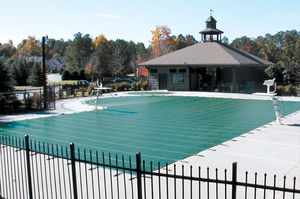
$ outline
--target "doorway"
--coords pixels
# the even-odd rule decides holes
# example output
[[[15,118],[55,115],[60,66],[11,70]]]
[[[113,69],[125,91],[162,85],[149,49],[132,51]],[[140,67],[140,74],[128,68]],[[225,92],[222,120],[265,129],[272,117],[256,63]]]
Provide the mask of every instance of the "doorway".
[[[159,90],[167,90],[167,74],[159,74]]]

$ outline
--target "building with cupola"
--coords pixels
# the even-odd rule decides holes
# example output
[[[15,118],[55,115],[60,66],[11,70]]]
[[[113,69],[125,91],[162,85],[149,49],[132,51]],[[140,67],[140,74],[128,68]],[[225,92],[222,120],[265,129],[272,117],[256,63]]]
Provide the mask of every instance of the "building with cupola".
[[[155,90],[186,91],[203,91],[226,92],[253,93],[260,90],[263,88],[262,84],[265,77],[265,69],[273,63],[243,51],[234,48],[221,42],[223,31],[217,29],[217,22],[211,15],[206,21],[206,28],[200,32],[201,36],[201,41],[195,44],[139,64],[139,66],[145,66],[149,69],[148,81],[150,88]]]

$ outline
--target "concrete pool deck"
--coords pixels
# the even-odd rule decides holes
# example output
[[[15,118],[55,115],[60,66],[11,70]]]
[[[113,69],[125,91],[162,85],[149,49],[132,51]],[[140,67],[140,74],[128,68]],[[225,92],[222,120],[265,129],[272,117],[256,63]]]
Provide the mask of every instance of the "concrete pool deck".
[[[289,115],[282,119],[284,125],[277,125],[274,121],[265,125],[252,130],[249,132],[234,138],[221,144],[200,152],[184,159],[174,162],[179,167],[184,164],[188,174],[189,166],[206,168],[207,167],[220,169],[218,170],[230,169],[233,162],[238,162],[239,173],[243,175],[246,170],[250,173],[258,172],[259,174],[266,173],[272,175],[277,174],[278,178],[285,176],[291,177],[296,176],[299,180],[300,176],[300,110]],[[29,119],[76,113],[86,111],[90,111],[94,110],[94,106],[85,104],[85,100],[95,99],[95,97],[90,98],[78,98],[58,101],[56,105],[56,110],[28,114],[0,116],[0,122],[8,122]],[[221,93],[193,92],[173,92],[167,96],[171,96],[215,97],[222,98],[245,99],[270,100],[270,96],[254,95],[241,94]],[[103,97],[109,97],[130,96],[132,92],[123,92],[121,93],[112,93],[104,94]],[[300,97],[282,97],[282,100],[291,101],[300,101]],[[97,107],[100,109],[103,107]]]

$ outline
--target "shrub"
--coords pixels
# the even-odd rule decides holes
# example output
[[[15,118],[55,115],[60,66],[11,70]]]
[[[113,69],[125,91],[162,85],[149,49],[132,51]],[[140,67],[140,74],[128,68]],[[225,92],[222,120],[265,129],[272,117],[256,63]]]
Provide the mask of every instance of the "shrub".
[[[142,84],[142,89],[144,90],[148,90],[148,81],[146,80],[147,81],[143,81]]]
[[[62,80],[70,80],[71,79],[71,75],[69,71],[68,70],[64,70],[66,71],[63,71],[62,76]]]
[[[94,85],[90,85],[90,87],[89,85],[87,89],[88,95],[91,95],[93,90],[95,87]]]
[[[33,97],[29,97],[25,99],[25,105],[27,109],[31,109],[32,106],[34,102]]]
[[[290,96],[297,96],[297,91],[296,86],[288,85],[286,86],[287,94]]]
[[[279,96],[296,96],[298,95],[297,91],[297,87],[292,85],[288,85],[284,86],[280,85],[281,86],[277,86],[277,90],[276,91]]]

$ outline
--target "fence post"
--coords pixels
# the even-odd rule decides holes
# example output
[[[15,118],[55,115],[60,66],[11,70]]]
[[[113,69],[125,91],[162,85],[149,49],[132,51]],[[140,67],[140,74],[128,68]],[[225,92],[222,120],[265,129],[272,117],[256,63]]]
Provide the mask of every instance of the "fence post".
[[[28,185],[29,198],[32,199],[33,199],[32,185],[31,176],[30,160],[30,152],[29,143],[29,139],[28,135],[25,135],[25,143],[26,157],[27,169]]]
[[[54,96],[53,102],[54,100],[54,109],[56,109],[56,101],[55,97],[56,97],[55,93],[55,89],[56,87],[54,83],[53,87],[54,87],[53,91],[54,89],[53,98]]]
[[[77,190],[76,171],[75,162],[76,164],[75,159],[75,148],[73,143],[70,144],[71,159],[72,175],[73,189],[74,199],[77,199],[78,197]]]
[[[137,176],[137,189],[138,199],[142,199],[142,186],[141,171],[141,155],[142,154],[138,153],[136,155],[136,168],[137,172],[136,170],[137,174],[136,174]]]
[[[26,88],[24,91],[24,97],[23,95],[24,101],[25,103],[26,99]]]
[[[41,87],[39,90],[39,107],[41,111],[42,109],[42,96]]]
[[[236,199],[236,194],[237,178],[237,162],[233,162],[232,167],[232,199]]]

